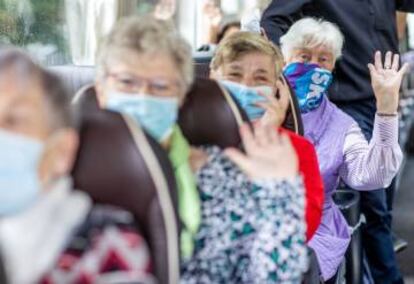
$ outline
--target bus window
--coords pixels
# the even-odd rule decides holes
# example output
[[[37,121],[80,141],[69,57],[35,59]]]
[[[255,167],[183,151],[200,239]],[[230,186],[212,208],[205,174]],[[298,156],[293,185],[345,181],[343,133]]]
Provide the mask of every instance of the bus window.
[[[62,65],[66,64],[85,65],[94,65],[96,53],[100,39],[107,34],[116,22],[122,17],[137,14],[152,13],[160,18],[169,20],[175,24],[180,32],[195,49],[206,42],[206,36],[205,15],[203,15],[203,7],[206,1],[212,1],[221,10],[223,22],[230,19],[239,19],[244,11],[254,6],[262,7],[267,4],[270,0],[149,0],[0,0],[0,44],[10,44],[24,48],[42,63],[46,65]]]

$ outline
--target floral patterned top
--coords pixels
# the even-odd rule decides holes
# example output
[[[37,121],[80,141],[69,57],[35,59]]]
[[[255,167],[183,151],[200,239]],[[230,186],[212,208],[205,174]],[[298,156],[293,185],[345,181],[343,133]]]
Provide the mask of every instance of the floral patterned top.
[[[257,181],[253,183],[216,147],[209,147],[205,149],[209,155],[208,162],[197,174],[199,188],[202,204],[202,219],[200,229],[196,237],[195,251],[191,260],[183,264],[181,283],[301,283],[302,274],[307,268],[307,252],[305,244],[304,197],[304,190],[301,179],[292,182],[268,180]]]

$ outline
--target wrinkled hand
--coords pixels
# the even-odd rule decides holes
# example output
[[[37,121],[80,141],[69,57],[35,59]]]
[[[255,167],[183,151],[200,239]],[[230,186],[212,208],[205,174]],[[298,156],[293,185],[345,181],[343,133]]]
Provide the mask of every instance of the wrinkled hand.
[[[247,125],[242,125],[240,132],[246,154],[243,153],[236,149],[226,149],[225,153],[251,180],[264,179],[293,179],[298,173],[298,158],[289,138],[284,134],[278,134],[274,128],[270,126],[266,126],[260,124],[255,125],[254,134]]]
[[[286,114],[289,103],[290,91],[287,84],[284,80],[284,78],[282,78],[276,82],[276,86],[278,94],[279,94],[279,98],[277,98],[273,95],[267,95],[259,92],[260,95],[266,97],[267,101],[265,102],[260,102],[256,105],[266,110],[264,116],[260,119],[260,123],[267,125],[272,125],[275,127],[280,127],[286,118]]]
[[[205,15],[205,19],[206,23],[209,27],[214,27],[218,28],[220,24],[223,17],[223,16],[220,9],[212,0],[207,0],[209,1],[206,1],[203,7],[203,15]]]
[[[375,60],[374,64],[367,64],[370,71],[372,87],[377,101],[377,112],[385,114],[394,114],[397,112],[399,100],[399,91],[401,86],[402,78],[409,68],[409,64],[404,64],[400,70],[399,67],[399,55],[391,52],[387,52],[385,56],[384,64],[383,66],[381,52],[377,51],[375,54]]]
[[[176,4],[175,0],[161,0],[156,6],[154,12],[154,17],[160,20],[168,20],[172,18],[174,16],[176,8]]]
[[[274,128],[279,127],[280,127],[284,120],[285,116],[285,114],[282,106],[277,98],[273,95],[258,91],[259,95],[260,95],[266,98],[266,101],[260,102],[255,103],[255,105],[265,110],[265,114],[261,117],[260,122],[263,125],[273,126]]]

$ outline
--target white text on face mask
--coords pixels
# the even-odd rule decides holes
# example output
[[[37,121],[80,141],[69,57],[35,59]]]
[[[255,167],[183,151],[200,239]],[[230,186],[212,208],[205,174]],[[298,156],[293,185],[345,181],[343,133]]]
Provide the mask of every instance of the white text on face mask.
[[[312,82],[312,83],[309,87],[310,91],[312,91],[308,94],[308,98],[320,97],[322,92],[326,89],[322,86],[328,83],[330,79],[329,75],[325,74],[314,73],[311,78]]]

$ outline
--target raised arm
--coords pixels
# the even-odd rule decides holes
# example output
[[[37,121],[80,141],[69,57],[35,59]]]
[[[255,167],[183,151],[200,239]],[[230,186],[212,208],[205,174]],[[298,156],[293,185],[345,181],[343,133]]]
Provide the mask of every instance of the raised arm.
[[[264,12],[262,16],[261,23],[262,28],[265,30],[267,37],[275,43],[279,45],[279,40],[282,35],[286,32],[293,23],[301,18],[302,14],[302,10],[305,5],[312,3],[312,0],[273,0]]]
[[[377,52],[375,55],[375,63],[368,66],[370,70],[372,85],[377,102],[377,112],[374,123],[374,127],[372,139],[369,143],[365,140],[359,127],[355,124],[347,133],[344,149],[344,156],[345,160],[340,171],[340,175],[348,185],[356,189],[363,190],[369,190],[388,186],[398,171],[403,158],[402,152],[398,143],[398,117],[397,113],[399,92],[403,75],[408,70],[408,64],[399,69],[399,56],[388,51],[383,64],[381,53]]]

